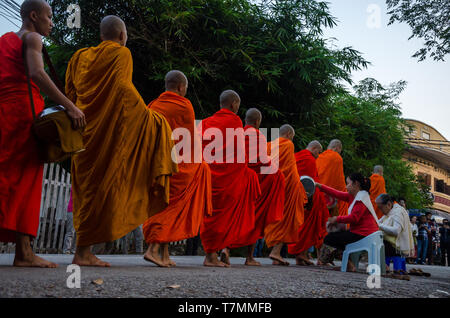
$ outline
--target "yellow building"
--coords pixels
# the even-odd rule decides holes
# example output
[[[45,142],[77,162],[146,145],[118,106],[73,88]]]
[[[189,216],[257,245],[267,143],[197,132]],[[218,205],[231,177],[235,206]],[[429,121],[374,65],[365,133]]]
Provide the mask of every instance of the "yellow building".
[[[403,158],[412,164],[413,170],[416,175],[421,176],[426,184],[431,187],[431,192],[434,198],[434,202],[433,209],[441,212],[445,212],[446,214],[437,213],[450,219],[450,142],[444,136],[431,126],[420,121],[411,119],[405,119],[408,124],[412,127],[409,131],[409,135],[407,138],[408,147],[405,151]]]

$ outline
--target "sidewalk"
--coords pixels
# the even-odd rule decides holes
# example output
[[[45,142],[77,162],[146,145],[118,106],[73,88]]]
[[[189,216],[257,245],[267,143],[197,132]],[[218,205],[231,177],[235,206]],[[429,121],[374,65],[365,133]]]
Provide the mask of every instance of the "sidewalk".
[[[85,267],[81,268],[81,288],[69,289],[66,283],[70,274],[66,270],[72,259],[72,255],[39,255],[60,265],[57,269],[15,268],[11,266],[14,254],[0,254],[0,297],[179,297],[183,298],[210,297],[242,298],[315,297],[383,297],[394,298],[417,297],[426,298],[431,297],[450,298],[450,268],[438,266],[407,266],[421,269],[432,274],[430,278],[412,276],[410,281],[381,278],[381,289],[369,289],[366,283],[369,276],[364,273],[364,264],[360,264],[359,273],[344,273],[321,267],[296,267],[294,259],[289,259],[291,267],[271,266],[271,259],[257,259],[262,263],[262,267],[248,267],[243,265],[245,260],[241,258],[231,258],[232,268],[209,268],[202,266],[203,256],[176,256],[172,257],[178,266],[174,268],[160,268],[143,260],[141,255],[112,255],[98,256],[103,260],[110,262],[112,268],[99,268]],[[104,282],[100,285],[91,282],[101,278]]]

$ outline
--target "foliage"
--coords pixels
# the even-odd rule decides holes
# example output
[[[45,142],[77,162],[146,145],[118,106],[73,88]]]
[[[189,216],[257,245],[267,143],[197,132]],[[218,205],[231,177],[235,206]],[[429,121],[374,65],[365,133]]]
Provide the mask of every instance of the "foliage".
[[[396,197],[405,197],[409,207],[414,208],[430,206],[432,204],[427,194],[429,190],[417,179],[408,163],[401,159],[406,146],[404,141],[407,124],[401,118],[401,112],[397,101],[399,94],[406,88],[406,82],[400,81],[384,87],[374,79],[368,78],[354,86],[355,95],[344,93],[336,95],[331,98],[329,115],[319,128],[308,136],[306,140],[319,139],[325,147],[330,140],[336,138],[340,139],[343,144],[342,156],[344,160],[345,174],[347,175],[353,172],[360,172],[367,176],[371,175],[374,166],[380,164],[384,166],[384,174],[386,181],[386,187],[389,193]],[[309,132],[300,132],[304,136]]]
[[[407,84],[403,81],[384,87],[373,79],[367,79],[355,86],[353,96],[343,88],[343,83],[352,84],[351,73],[368,65],[359,52],[349,47],[342,49],[330,48],[322,35],[323,28],[336,26],[336,19],[331,16],[327,3],[314,0],[265,0],[256,5],[248,0],[130,0],[118,1],[82,0],[74,1],[81,7],[81,29],[68,29],[66,8],[75,0],[49,0],[54,12],[54,25],[49,50],[62,79],[71,55],[80,48],[99,45],[99,25],[102,18],[109,14],[119,15],[126,23],[129,37],[127,45],[133,54],[134,64],[133,81],[147,103],[163,92],[163,78],[170,69],[178,69],[184,72],[189,80],[188,98],[193,102],[197,118],[205,118],[218,110],[218,96],[223,89],[234,88],[242,97],[240,116],[250,107],[256,107],[263,112],[263,127],[272,128],[288,123],[296,128],[295,145],[303,149],[310,140],[318,139],[325,147],[331,139],[338,138],[344,143],[343,155],[346,173],[360,171],[369,176],[375,163],[384,165],[389,193],[406,197],[410,207],[423,208],[428,204],[411,170],[401,158],[405,146],[403,140],[405,131],[396,99]]]
[[[341,88],[339,82],[344,81],[350,82],[350,72],[368,65],[358,52],[350,48],[335,50],[328,48],[325,40],[320,37],[323,28],[335,26],[336,22],[330,14],[326,3],[311,0],[265,1],[258,5],[246,0],[182,0],[178,1],[156,0],[136,0],[111,2],[78,0],[81,10],[81,28],[70,30],[66,25],[66,7],[74,0],[50,1],[54,12],[54,28],[52,35],[54,54],[61,50],[72,53],[82,47],[98,45],[99,41],[99,23],[104,16],[110,14],[118,15],[126,22],[129,35],[128,45],[134,57],[134,83],[147,102],[156,97],[162,92],[164,75],[171,69],[178,69],[186,73],[190,81],[188,96],[192,101],[199,119],[218,111],[218,97],[221,91],[230,88],[235,89],[242,97],[241,115],[250,107],[256,107],[262,110],[267,126],[278,125],[279,121],[293,121],[297,125],[302,125],[320,117],[328,96]],[[67,63],[66,56],[62,56],[58,63],[62,71]]]
[[[405,22],[412,28],[412,34],[409,39],[416,37],[421,38],[425,40],[424,47],[417,51],[413,56],[421,61],[425,60],[428,55],[435,60],[439,60],[444,61],[444,57],[450,52],[450,0],[386,0],[390,16],[389,25],[398,22]]]

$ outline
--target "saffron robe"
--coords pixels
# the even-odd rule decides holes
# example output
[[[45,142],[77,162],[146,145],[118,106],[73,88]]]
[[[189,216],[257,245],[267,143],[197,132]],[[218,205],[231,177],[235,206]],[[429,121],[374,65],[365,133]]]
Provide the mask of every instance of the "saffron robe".
[[[339,153],[332,150],[327,150],[320,154],[316,161],[317,170],[319,179],[321,183],[342,192],[346,192],[346,185],[343,164],[343,160]],[[348,215],[348,208],[349,206],[347,202],[340,200],[338,202],[338,210],[339,216],[344,216]]]
[[[201,142],[195,126],[195,114],[192,104],[188,99],[170,91],[166,91],[148,105],[150,109],[164,116],[173,131],[178,128],[184,128],[190,139],[186,136],[189,140],[178,140],[176,147],[181,147],[183,141],[188,148],[181,148],[180,152],[188,151],[186,161],[178,163],[179,172],[170,177],[170,193],[169,206],[164,210],[148,219],[143,226],[144,237],[147,243],[165,243],[184,240],[198,235],[204,216],[212,213],[211,173],[208,166],[205,162],[195,163],[195,151],[201,151]],[[197,138],[197,144],[194,143],[194,138]],[[194,146],[199,145],[199,150]]]
[[[0,39],[0,167],[0,242],[16,242],[16,232],[36,237],[39,224],[39,220],[43,173],[43,164],[39,161],[38,146],[31,130],[33,120],[22,51],[22,41],[13,31],[3,35]],[[37,86],[31,81],[33,99],[36,115],[44,109],[44,101]]]
[[[243,240],[248,242],[248,245],[254,244],[257,240],[264,237],[264,230],[269,224],[280,221],[283,217],[283,213],[285,197],[285,182],[283,173],[279,170],[272,170],[270,174],[268,172],[271,162],[270,158],[267,154],[267,141],[264,135],[257,129],[249,125],[244,127],[245,135],[245,140],[246,160],[249,167],[257,173],[261,190],[261,194],[256,201],[255,222],[255,227],[253,231],[249,233],[248,238]]]
[[[381,194],[387,193],[386,191],[385,184],[385,180],[383,176],[373,173],[370,178],[371,184],[370,193],[370,197],[377,216],[378,218],[379,219],[384,216],[383,212],[379,209],[375,202],[376,198]]]
[[[277,141],[268,143],[268,151],[271,155],[273,160],[278,161],[279,167],[285,178],[285,201],[282,220],[268,225],[265,230],[265,240],[268,247],[274,246],[280,243],[293,243],[297,242],[299,228],[304,223],[304,206],[307,202],[307,196],[299,176],[296,166],[296,162],[294,152],[294,145],[291,140],[284,138],[279,138]],[[278,142],[278,152],[276,148]]]
[[[169,202],[169,177],[178,170],[176,163],[172,161],[171,152],[173,145],[170,126],[163,116],[147,108],[143,100],[132,83],[132,57],[129,49],[113,41],[105,41],[96,47],[86,48],[77,51],[70,60],[66,74],[66,94],[85,113],[87,125],[83,134],[83,139],[86,150],[73,156],[72,167],[73,219],[77,235],[77,246],[85,246],[115,240],[122,237],[142,224],[150,217],[166,208]]]
[[[203,120],[201,124],[202,141],[204,160],[210,165],[212,181],[212,196],[213,212],[211,216],[205,217],[200,231],[201,240],[206,253],[216,252],[226,247],[239,247],[249,245],[248,236],[255,228],[255,213],[256,201],[261,192],[257,174],[246,165],[245,158],[245,141],[241,119],[229,109],[221,109],[212,116]],[[238,138],[226,138],[226,129],[237,131]],[[204,155],[212,147],[210,159]],[[214,137],[207,137],[210,132],[214,133]],[[236,161],[243,156],[243,160]]]
[[[329,217],[329,212],[326,205],[323,193],[317,188],[316,189],[312,199],[312,210],[305,210],[304,222],[300,228],[298,234],[298,238],[296,243],[288,246],[288,250],[289,254],[295,255],[307,250],[314,245],[318,248],[323,244],[323,239],[327,234],[326,227],[326,223]],[[308,176],[314,179],[314,181],[320,183],[316,166],[316,159],[309,150],[305,149],[295,154],[297,169],[300,177],[303,176]]]

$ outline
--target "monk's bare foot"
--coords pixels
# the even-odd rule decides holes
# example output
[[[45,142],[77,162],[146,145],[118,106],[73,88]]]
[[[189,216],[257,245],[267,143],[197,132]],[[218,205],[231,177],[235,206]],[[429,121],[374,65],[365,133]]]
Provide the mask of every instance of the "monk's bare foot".
[[[16,232],[16,241],[15,256],[13,266],[20,267],[28,267],[51,268],[56,268],[57,264],[48,261],[36,255],[32,250],[30,242],[30,236],[26,234]]]
[[[169,264],[164,262],[160,257],[158,251],[159,250],[159,246],[156,247],[152,244],[150,244],[146,252],[145,253],[143,258],[147,261],[155,264],[160,267],[170,267],[170,265]]]
[[[27,257],[21,258],[19,258],[16,254],[13,264],[13,266],[20,267],[29,267],[50,268],[54,268],[58,267],[58,265],[54,263],[41,258],[33,253],[33,254]]]
[[[245,262],[245,265],[250,266],[261,266],[261,263],[257,261],[253,258],[247,258]]]
[[[224,248],[221,253],[220,257],[220,261],[228,265],[231,265],[229,257],[230,253],[230,252],[228,248]]]
[[[315,264],[311,262],[310,262],[306,256],[300,254],[296,256],[296,261],[297,265],[303,266],[302,265],[306,266],[310,266]]]
[[[213,254],[207,254],[204,261],[203,265],[209,267],[230,267],[230,265],[223,262],[219,260],[216,253],[211,253]]]
[[[176,264],[171,258],[170,260],[170,255],[168,247],[168,243],[163,243],[165,244],[161,244],[161,258],[163,263],[169,267],[175,267],[176,265]],[[156,249],[157,251],[157,248]]]
[[[91,246],[77,246],[76,249],[72,263],[81,266],[85,266],[106,267],[110,267],[110,264],[99,259],[91,252]]]
[[[274,262],[276,263],[277,262],[280,264],[274,264],[275,265],[289,266],[290,263],[285,260],[279,255],[274,254],[270,254],[269,257],[269,258],[273,260],[273,264]]]
[[[277,260],[273,260],[272,263],[272,265],[279,266],[289,266],[290,264],[291,263],[285,262],[281,262]]]
[[[176,263],[171,259],[170,258],[168,259],[163,261],[163,263],[169,267],[176,267]]]
[[[72,264],[75,264],[81,266],[85,266],[106,267],[110,267],[110,264],[99,259],[93,254],[89,252],[83,255],[80,255],[80,254],[76,252],[73,259]]]

